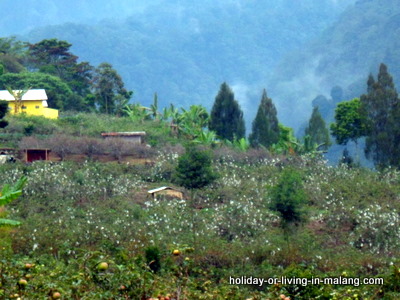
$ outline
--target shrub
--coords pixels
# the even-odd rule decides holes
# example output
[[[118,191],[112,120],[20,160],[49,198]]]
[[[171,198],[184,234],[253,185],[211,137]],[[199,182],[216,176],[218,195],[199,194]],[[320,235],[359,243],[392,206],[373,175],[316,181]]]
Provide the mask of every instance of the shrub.
[[[76,140],[73,138],[64,134],[57,134],[52,136],[46,141],[47,146],[51,149],[52,153],[53,152],[61,158],[61,160],[64,160],[66,156],[75,152],[76,152]]]
[[[149,267],[153,272],[157,272],[160,271],[161,267],[161,262],[160,251],[158,247],[154,246],[150,246],[145,249],[145,256],[147,264]]]
[[[84,137],[79,139],[78,146],[79,151],[80,149],[80,153],[87,155],[88,159],[91,160],[93,159],[94,155],[103,154],[106,152],[106,145],[104,140],[95,138],[88,137]]]
[[[280,214],[282,222],[282,227],[285,228],[292,224],[297,225],[303,220],[304,214],[303,206],[307,199],[303,186],[301,174],[294,169],[288,168],[283,171],[280,179],[277,185],[272,188],[271,194],[272,202],[270,208]]]
[[[176,166],[175,181],[176,183],[190,190],[202,188],[212,183],[217,177],[216,172],[215,174],[211,167],[212,165],[211,154],[205,151],[202,151],[197,148],[193,146],[189,146],[186,150],[186,153],[179,158],[177,168]]]
[[[104,146],[107,151],[114,158],[120,162],[121,162],[123,156],[131,154],[134,152],[136,145],[130,142],[124,141],[123,139],[117,138],[109,138],[111,139],[104,140]]]
[[[18,148],[21,150],[28,149],[35,149],[46,148],[46,142],[43,140],[35,136],[26,136],[22,138],[18,144]]]

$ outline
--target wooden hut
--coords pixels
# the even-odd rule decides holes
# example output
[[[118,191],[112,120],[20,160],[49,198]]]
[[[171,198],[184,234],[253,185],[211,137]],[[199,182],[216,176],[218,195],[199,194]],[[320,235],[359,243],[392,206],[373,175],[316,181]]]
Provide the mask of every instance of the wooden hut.
[[[49,154],[51,150],[49,149],[24,149],[24,158],[25,162],[31,162],[39,160],[45,160],[45,161],[49,160]]]

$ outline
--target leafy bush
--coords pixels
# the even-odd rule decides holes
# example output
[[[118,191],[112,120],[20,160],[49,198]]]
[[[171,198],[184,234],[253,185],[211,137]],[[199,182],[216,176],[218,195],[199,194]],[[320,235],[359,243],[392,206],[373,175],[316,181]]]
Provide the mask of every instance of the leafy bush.
[[[289,168],[284,170],[278,183],[271,191],[271,195],[272,201],[270,206],[272,210],[276,211],[280,214],[282,221],[282,227],[285,228],[292,224],[299,224],[304,218],[304,206],[306,203],[307,197],[304,190],[302,180],[300,173],[293,169]]]

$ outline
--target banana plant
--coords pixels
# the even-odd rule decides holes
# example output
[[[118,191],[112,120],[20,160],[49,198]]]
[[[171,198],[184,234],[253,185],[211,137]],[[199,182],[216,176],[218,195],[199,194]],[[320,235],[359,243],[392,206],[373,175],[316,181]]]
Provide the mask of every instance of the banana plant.
[[[235,139],[233,142],[228,140],[225,140],[225,143],[229,146],[234,148],[243,152],[245,152],[250,148],[250,144],[249,143],[245,138],[238,139],[240,140]]]
[[[132,119],[132,121],[137,122],[137,121],[142,122],[150,117],[148,112],[150,109],[141,105],[142,104],[137,103],[133,103],[133,104],[125,106],[124,111],[128,117]]]
[[[296,147],[297,151],[296,152],[300,154],[303,154],[310,153],[313,155],[318,155],[328,152],[320,149],[325,145],[325,143],[317,144],[318,143],[313,143],[310,136],[308,135],[307,134],[304,138],[304,139],[303,143],[293,142],[292,142]]]
[[[188,111],[181,107],[182,112],[179,117],[178,125],[180,123],[179,129],[181,133],[187,136],[191,139],[195,139],[196,137],[200,136],[203,131],[203,129],[208,123],[209,116],[206,110],[203,106],[199,105],[191,105]]]
[[[28,179],[24,176],[22,176],[17,182],[15,185],[11,186],[8,184],[4,185],[0,193],[0,206],[3,206],[11,202],[19,197],[22,193],[22,189]],[[20,222],[12,220],[1,218],[0,219],[0,227],[3,226],[9,225],[10,226],[15,226],[20,225]]]
[[[150,105],[150,112],[151,116],[154,120],[158,120],[160,115],[160,113],[158,111],[158,96],[156,92],[154,95],[153,104]]]
[[[193,141],[194,143],[199,144],[213,146],[217,145],[221,142],[218,140],[214,131],[201,131],[201,132]]]

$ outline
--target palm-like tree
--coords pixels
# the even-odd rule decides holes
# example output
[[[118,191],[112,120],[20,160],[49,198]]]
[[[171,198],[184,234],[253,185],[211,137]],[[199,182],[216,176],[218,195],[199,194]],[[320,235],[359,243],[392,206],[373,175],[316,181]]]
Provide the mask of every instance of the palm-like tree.
[[[151,104],[149,109],[152,117],[155,120],[159,120],[160,113],[158,111],[158,96],[156,92],[154,95],[153,102],[153,104]]]
[[[130,105],[126,105],[123,111],[127,114],[127,116],[131,118],[134,122],[142,122],[147,119],[148,119],[150,115],[149,115],[148,111],[150,110],[149,108],[145,107],[138,103],[134,103]]]

